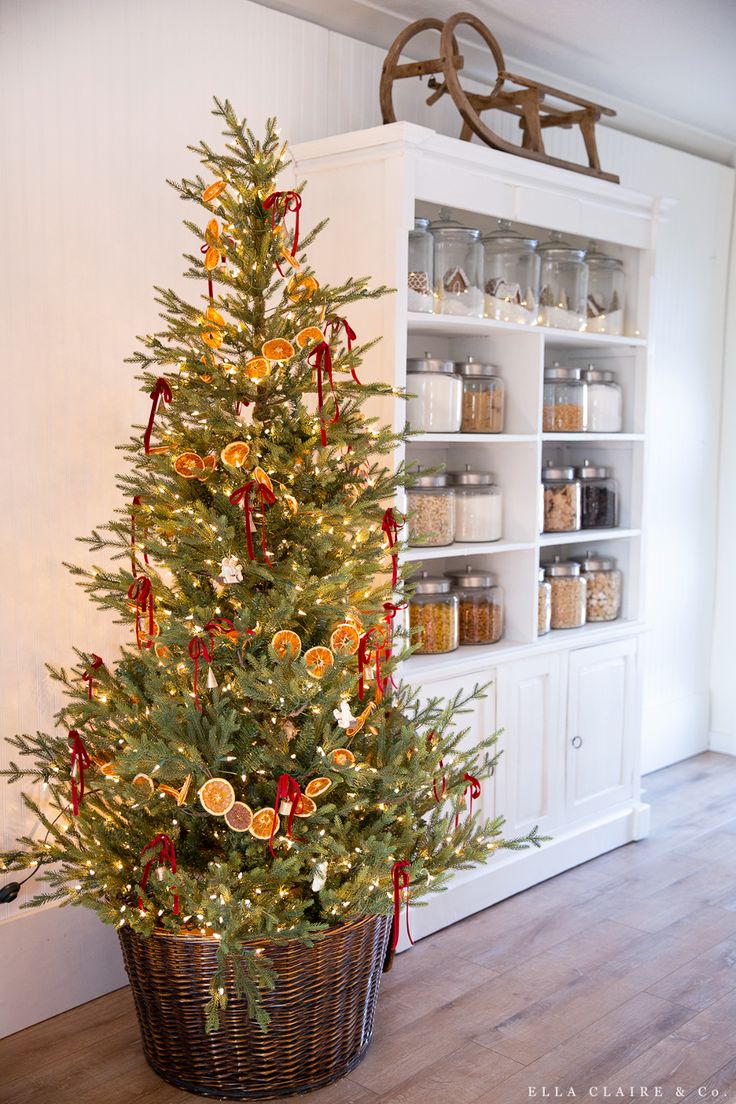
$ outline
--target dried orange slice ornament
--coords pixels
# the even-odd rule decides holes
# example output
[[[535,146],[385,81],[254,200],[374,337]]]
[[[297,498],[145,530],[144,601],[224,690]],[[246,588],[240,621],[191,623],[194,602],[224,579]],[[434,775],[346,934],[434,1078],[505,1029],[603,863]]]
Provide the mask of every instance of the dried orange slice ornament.
[[[271,361],[283,362],[292,358],[295,353],[294,347],[290,341],[282,338],[276,338],[264,342],[262,346],[262,352],[264,357]]]
[[[311,676],[316,679],[321,679],[333,664],[334,660],[333,654],[328,648],[320,646],[309,648],[304,656],[304,661],[308,671]]]
[[[345,656],[350,656],[355,655],[358,650],[360,637],[356,627],[346,622],[338,625],[330,636],[330,646],[335,653]]]
[[[215,816],[223,816],[231,809],[235,802],[235,795],[233,787],[229,781],[221,778],[214,778],[206,781],[198,792],[200,802],[205,810]]]
[[[175,799],[178,806],[182,806],[185,802],[188,794],[192,779],[191,774],[188,774],[183,784],[178,790],[174,787],[167,784],[159,784],[159,791],[167,794]]]
[[[317,807],[313,799],[304,793],[300,795],[294,809],[294,816],[305,818],[312,816],[317,811]]]
[[[253,814],[252,821],[248,829],[255,838],[262,840],[268,840],[279,831],[280,823],[280,819],[272,808],[263,808],[258,810]]]
[[[281,660],[289,659],[294,661],[299,655],[302,647],[301,640],[298,634],[291,630],[280,630],[274,634],[271,643],[274,650]]]
[[[169,648],[165,645],[158,643],[154,645],[154,651],[156,656],[160,659],[167,659],[171,657],[171,652]]]
[[[314,326],[303,328],[296,336],[296,341],[299,348],[302,349],[309,345],[316,344],[325,340],[322,330],[318,327]]]
[[[225,324],[224,319],[214,307],[211,306],[206,309],[205,316],[206,320],[216,326],[223,327]]]
[[[212,473],[215,470],[217,459],[213,453],[203,459],[203,473],[197,476],[200,481],[204,482]]]
[[[354,766],[356,761],[354,754],[348,749],[342,748],[338,748],[331,751],[331,756],[333,764],[338,767],[350,766]]]
[[[331,788],[332,784],[332,779],[325,777],[317,777],[309,782],[305,788],[304,794],[312,798],[318,797]]]
[[[195,452],[186,452],[174,460],[174,470],[180,475],[187,479],[194,479],[199,477],[205,469],[204,461]]]
[[[281,497],[292,515],[296,515],[298,511],[298,504],[296,498],[290,494],[283,494]]]
[[[250,452],[250,447],[246,442],[240,441],[235,441],[224,447],[220,454],[221,459],[225,464],[235,467],[241,467],[246,461]]]
[[[253,472],[254,479],[260,484],[266,487],[269,491],[273,492],[273,485],[271,479],[261,466],[256,466]]]
[[[151,777],[144,773],[138,773],[133,779],[133,785],[138,787],[141,789],[146,791],[146,796],[149,797],[153,795],[155,789],[155,785]]]
[[[255,357],[246,362],[245,367],[245,372],[249,379],[258,382],[265,378],[270,374],[271,368],[270,362],[264,357]]]
[[[217,349],[223,344],[223,336],[219,329],[213,328],[209,328],[202,331],[201,337],[203,342],[210,348]]]
[[[221,179],[214,182],[204,189],[202,196],[203,201],[207,203],[212,201],[218,197],[223,192],[227,186],[227,182]]]
[[[309,300],[320,287],[315,277],[299,275],[293,277],[289,282],[287,286],[287,295],[292,302],[300,302]]]
[[[234,831],[240,833],[248,831],[253,820],[253,813],[250,807],[246,803],[239,801],[235,801],[224,817],[226,824]]]

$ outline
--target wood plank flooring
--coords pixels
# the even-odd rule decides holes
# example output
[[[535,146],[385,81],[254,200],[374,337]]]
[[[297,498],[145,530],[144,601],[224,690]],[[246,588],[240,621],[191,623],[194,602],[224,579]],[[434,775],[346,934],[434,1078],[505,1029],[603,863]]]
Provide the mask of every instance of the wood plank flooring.
[[[736,1091],[736,759],[709,753],[649,776],[644,782],[653,808],[653,831],[649,839],[609,853],[432,936],[399,958],[383,982],[374,1040],[365,1060],[348,1078],[307,1098],[312,1104],[516,1104],[541,1098],[590,1098],[593,1089],[601,1099],[646,1099],[693,1104],[707,1098],[732,1099]],[[129,990],[123,989],[0,1041],[0,1104],[180,1104],[201,1100],[160,1082],[143,1060]]]

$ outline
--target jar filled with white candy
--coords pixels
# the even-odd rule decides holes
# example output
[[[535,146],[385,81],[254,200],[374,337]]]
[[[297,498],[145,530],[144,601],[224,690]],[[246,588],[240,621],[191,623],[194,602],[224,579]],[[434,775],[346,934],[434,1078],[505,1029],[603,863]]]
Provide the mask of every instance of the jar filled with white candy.
[[[587,317],[588,269],[585,259],[585,252],[564,241],[559,233],[552,232],[548,241],[539,245],[538,252],[541,257],[539,312],[539,324],[553,328],[580,331],[584,330]]]
[[[587,404],[585,429],[592,432],[611,433],[621,432],[623,428],[623,396],[621,387],[612,371],[597,368],[592,364],[581,372],[581,378],[587,386]]]
[[[456,374],[454,362],[432,357],[430,353],[425,353],[423,357],[409,358],[407,362],[407,426],[414,431],[433,433],[452,433],[460,431],[462,416],[463,386],[461,378]]]
[[[590,332],[598,332],[613,335],[622,335],[624,328],[625,282],[624,266],[621,261],[598,250],[596,241],[590,241],[585,256],[588,269],[587,318],[586,329]]]
[[[470,465],[466,465],[464,471],[448,472],[449,484],[454,488],[456,497],[455,508],[455,542],[493,542],[501,539],[503,532],[503,499],[501,490],[496,483],[493,473],[489,472],[471,470]]]
[[[433,277],[433,238],[429,231],[430,220],[426,218],[415,218],[413,230],[409,232],[408,267],[408,311],[434,312]]]
[[[499,219],[497,231],[483,237],[484,259],[485,315],[490,318],[519,324],[534,325],[537,321],[540,268],[540,260],[536,250],[538,240],[524,237],[513,231],[509,220]]]
[[[438,219],[431,222],[429,227],[434,243],[433,257],[435,290],[437,298],[438,313],[482,317],[484,312],[483,279],[483,249],[480,230],[463,225],[451,218],[451,210],[442,207]]]

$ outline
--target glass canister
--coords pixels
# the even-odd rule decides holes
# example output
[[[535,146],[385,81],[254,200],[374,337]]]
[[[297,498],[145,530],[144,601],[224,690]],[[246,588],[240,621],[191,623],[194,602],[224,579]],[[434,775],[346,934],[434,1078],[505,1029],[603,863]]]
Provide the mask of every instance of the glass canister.
[[[588,267],[587,315],[586,331],[619,335],[623,334],[625,301],[625,275],[622,261],[597,250],[597,242],[590,241],[584,257]]]
[[[537,636],[546,635],[551,630],[551,583],[546,577],[545,568],[540,566],[538,574],[538,611]]]
[[[551,587],[551,611],[550,624],[552,629],[568,629],[582,626],[586,620],[586,581],[581,572],[580,564],[572,561],[560,561],[558,556],[553,561],[545,565],[545,573]]]
[[[581,370],[574,367],[563,367],[557,363],[544,369],[543,408],[543,432],[582,432],[586,429],[587,419],[587,385],[581,376]]]
[[[434,275],[437,309],[439,313],[483,317],[483,249],[480,237],[480,230],[462,225],[451,218],[451,211],[443,207],[439,212],[439,219],[431,222],[429,227],[434,243]]]
[[[586,385],[586,430],[593,432],[621,432],[623,428],[623,396],[621,387],[612,371],[598,369],[592,364],[580,374]]]
[[[504,381],[496,374],[497,368],[493,365],[476,362],[472,357],[468,357],[464,362],[455,362],[455,370],[462,382],[462,410],[461,431],[467,433],[502,433],[504,422]]]
[[[466,465],[465,471],[448,472],[450,485],[455,489],[455,501],[456,515],[455,538],[456,542],[492,542],[501,539],[503,528],[503,499],[501,489],[496,485],[493,473],[471,470],[470,465]]]
[[[576,477],[580,480],[581,496],[581,529],[614,528],[618,521],[618,496],[617,483],[613,476],[612,468],[605,466],[592,464],[586,459],[581,467],[575,469]]]
[[[620,617],[622,594],[622,574],[615,558],[589,551],[578,560],[582,574],[586,582],[586,617],[589,622],[611,621]]]
[[[498,219],[498,230],[482,238],[484,249],[484,269],[485,315],[490,318],[520,324],[533,325],[537,323],[540,270],[540,259],[536,251],[538,240],[524,237],[513,231],[508,220]]]
[[[503,636],[503,615],[504,611],[503,590],[496,582],[493,574],[467,565],[464,569],[446,573],[452,581],[452,590],[459,598],[459,645],[476,645],[496,643]]]
[[[463,382],[455,373],[453,362],[434,358],[428,352],[421,358],[411,358],[407,360],[407,392],[410,396],[407,400],[407,424],[412,430],[420,432],[459,432],[461,426],[463,393]]]
[[[544,523],[543,532],[573,532],[581,529],[581,485],[575,474],[574,467],[561,465],[557,466],[550,460],[542,473],[542,483],[544,490]]]
[[[414,592],[409,601],[409,626],[411,643],[420,645],[416,648],[416,654],[438,654],[453,651],[458,648],[459,626],[459,600],[456,594],[451,593],[451,581],[445,577],[431,576],[426,572],[422,572],[412,583]]]
[[[413,230],[409,232],[408,262],[408,311],[434,312],[433,275],[433,238],[429,231],[430,220],[426,218],[415,218]]]
[[[561,234],[552,232],[548,241],[539,245],[538,252],[541,258],[539,308],[539,324],[555,328],[582,331],[585,327],[587,316],[588,272],[584,250],[576,248],[563,240]]]
[[[414,478],[414,484],[407,489],[407,510],[408,544],[415,547],[442,546],[452,544],[455,538],[456,524],[456,505],[455,492],[446,473],[423,473],[419,466],[412,474]]]

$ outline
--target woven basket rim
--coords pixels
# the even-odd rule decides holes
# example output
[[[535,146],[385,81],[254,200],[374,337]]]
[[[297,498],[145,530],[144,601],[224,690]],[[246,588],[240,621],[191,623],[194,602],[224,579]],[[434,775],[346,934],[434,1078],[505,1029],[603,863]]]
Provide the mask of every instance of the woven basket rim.
[[[149,939],[154,937],[174,942],[201,942],[205,941],[214,945],[220,941],[209,935],[196,931],[172,932],[166,929],[157,927],[148,935],[135,931],[126,924],[118,930],[121,934],[125,932],[143,939]],[[377,919],[387,918],[388,914],[380,913],[363,915],[340,924],[310,934],[310,938],[317,942],[321,942],[328,937],[352,930]],[[305,945],[305,940],[295,937],[283,939],[271,939],[267,937],[245,940],[239,945],[243,947],[258,946],[285,947],[291,944]]]

